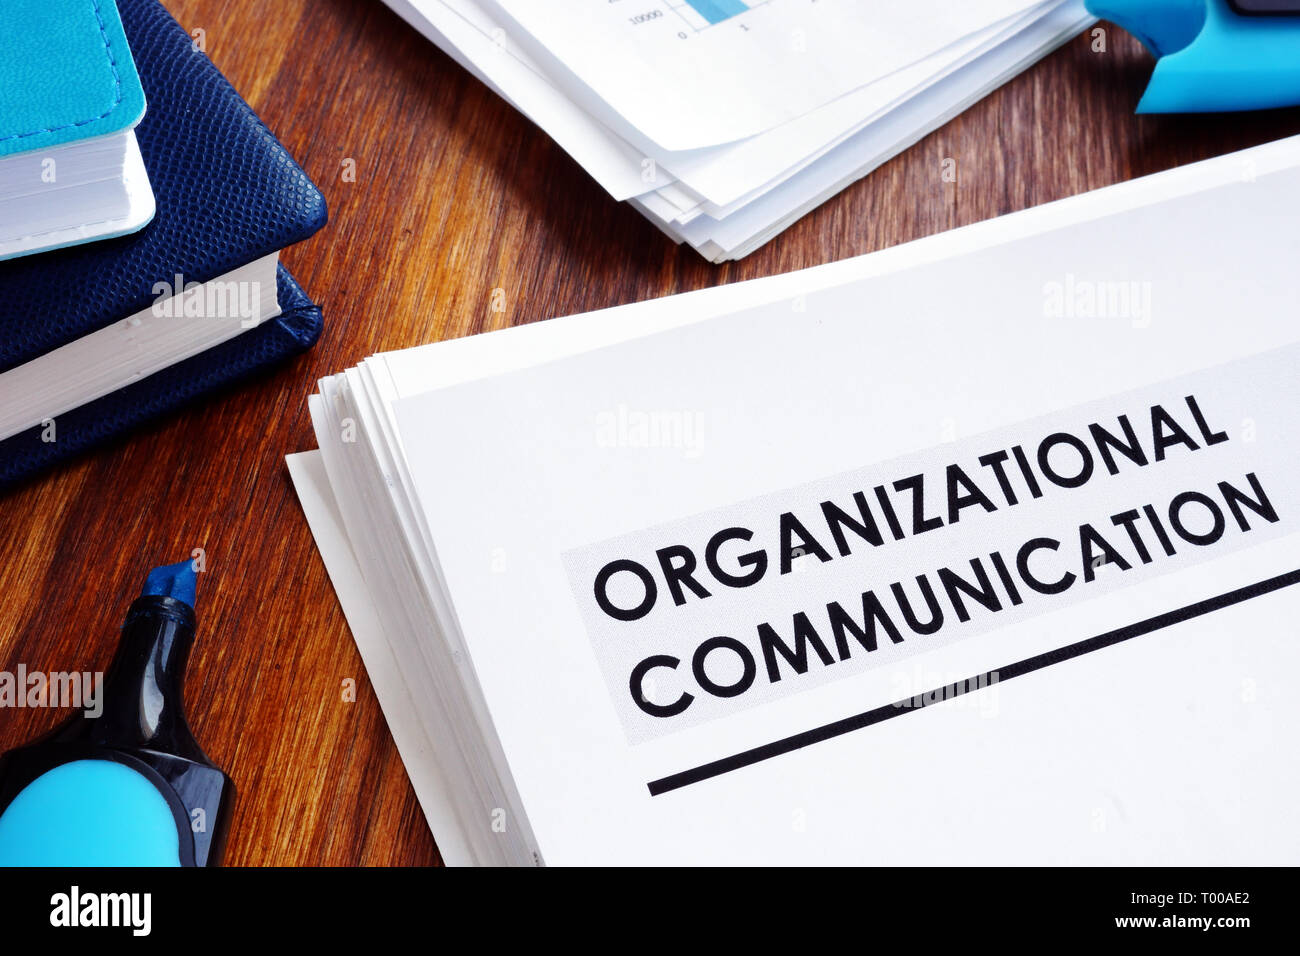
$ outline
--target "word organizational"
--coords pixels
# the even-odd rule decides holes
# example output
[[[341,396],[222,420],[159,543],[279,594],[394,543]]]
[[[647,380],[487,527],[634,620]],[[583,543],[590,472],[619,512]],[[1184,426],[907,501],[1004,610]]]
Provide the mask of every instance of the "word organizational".
[[[1261,522],[1275,523],[1280,519],[1256,472],[1203,489],[1187,489],[1160,503],[1135,503],[1100,519],[1083,523],[1068,537],[1035,536],[1004,550],[996,550],[860,592],[851,600],[793,613],[789,626],[758,623],[749,642],[730,635],[712,635],[697,645],[688,662],[670,654],[649,654],[629,674],[628,689],[638,709],[654,717],[671,718],[689,709],[696,696],[687,690],[671,701],[648,699],[647,686],[679,685],[693,676],[693,689],[725,699],[746,694],[761,678],[772,684],[809,672],[815,661],[825,668],[914,638],[935,635],[951,624],[968,622],[979,609],[992,614],[1023,604],[1029,595],[1058,595],[1095,580],[1103,566],[1124,571],[1178,554],[1181,548],[1213,546],[1233,527],[1244,533]],[[752,588],[770,574],[788,575],[802,557],[826,563],[958,523],[971,513],[993,513],[1045,495],[1048,488],[1079,489],[1103,472],[1111,475],[1163,461],[1175,447],[1194,452],[1228,441],[1227,432],[1211,428],[1194,394],[1178,409],[1152,404],[1138,427],[1128,415],[1118,415],[1113,426],[1092,422],[1078,433],[1054,432],[1028,448],[1019,444],[978,457],[979,468],[948,464],[939,483],[920,473],[853,493],[850,500],[819,502],[816,523],[786,511],[776,519],[779,544],[772,555],[760,547],[723,562],[723,546],[753,539],[751,528],[724,527],[710,537],[699,555],[685,544],[657,549],[654,563],[622,558],[606,563],[595,576],[594,595],[600,610],[617,621],[630,622],[649,616],[665,592],[675,606],[709,598],[721,588]],[[680,672],[667,680],[662,671]]]

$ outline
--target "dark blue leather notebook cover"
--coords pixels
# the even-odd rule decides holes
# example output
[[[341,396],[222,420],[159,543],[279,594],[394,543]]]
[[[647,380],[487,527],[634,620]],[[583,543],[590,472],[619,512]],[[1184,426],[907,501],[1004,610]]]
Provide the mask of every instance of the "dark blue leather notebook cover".
[[[203,53],[194,50],[189,36],[156,0],[117,0],[148,102],[148,111],[136,132],[158,203],[157,218],[138,234],[0,263],[0,373],[153,305],[156,282],[172,282],[178,272],[187,281],[205,282],[311,235],[326,222],[326,208],[320,192]],[[58,418],[57,442],[42,443],[38,427],[0,442],[0,488],[186,403],[200,395],[311,347],[320,333],[322,315],[283,268],[279,278],[281,316],[189,360]]]

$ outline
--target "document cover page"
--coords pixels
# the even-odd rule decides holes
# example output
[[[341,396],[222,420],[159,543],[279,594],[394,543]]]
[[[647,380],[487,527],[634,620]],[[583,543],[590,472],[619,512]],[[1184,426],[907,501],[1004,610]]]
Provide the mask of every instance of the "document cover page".
[[[490,714],[545,862],[1141,863],[1293,861],[1300,833],[1288,804],[1298,780],[1292,736],[1300,709],[1288,685],[1297,668],[1300,356],[1296,233],[1286,211],[1300,195],[1300,171],[1250,169],[1212,188],[1005,241],[483,381],[434,391],[396,403],[413,481]]]

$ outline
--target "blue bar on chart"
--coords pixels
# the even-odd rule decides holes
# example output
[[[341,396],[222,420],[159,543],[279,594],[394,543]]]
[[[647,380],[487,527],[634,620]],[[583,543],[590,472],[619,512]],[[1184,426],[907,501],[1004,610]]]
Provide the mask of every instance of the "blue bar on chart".
[[[745,12],[750,8],[741,0],[687,0],[689,5],[708,21],[710,25],[716,24],[741,13]]]

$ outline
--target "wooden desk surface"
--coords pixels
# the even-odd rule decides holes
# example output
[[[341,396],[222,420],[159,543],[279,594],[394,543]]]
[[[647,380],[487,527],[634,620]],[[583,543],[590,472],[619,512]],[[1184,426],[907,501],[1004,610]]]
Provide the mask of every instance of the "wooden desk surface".
[[[672,244],[634,210],[612,200],[559,148],[376,0],[281,0],[268,4],[165,0],[187,31],[203,29],[209,55],[325,192],[332,222],[319,235],[285,253],[288,266],[325,311],[326,331],[315,350],[262,381],[200,406],[0,499],[0,670],[102,670],[112,653],[120,620],[149,568],[205,550],[209,570],[200,583],[200,633],[190,665],[187,699],[194,731],[210,755],[235,778],[240,794],[226,858],[228,864],[430,864],[440,860],[287,477],[284,455],[314,447],[306,402],[316,380],[372,353],[824,263],[1298,132],[1300,110],[1233,116],[1136,118],[1132,114],[1151,61],[1127,35],[1110,27],[1104,54],[1084,34],[741,262],[717,267]],[[60,720],[55,710],[0,710],[0,750],[21,744]],[[946,158],[957,160],[957,184],[940,177]],[[507,310],[492,312],[490,295],[505,289]],[[341,700],[346,678],[357,680],[356,702]],[[356,160],[356,182],[341,177],[347,159]],[[83,579],[85,591],[69,593],[65,581]]]

